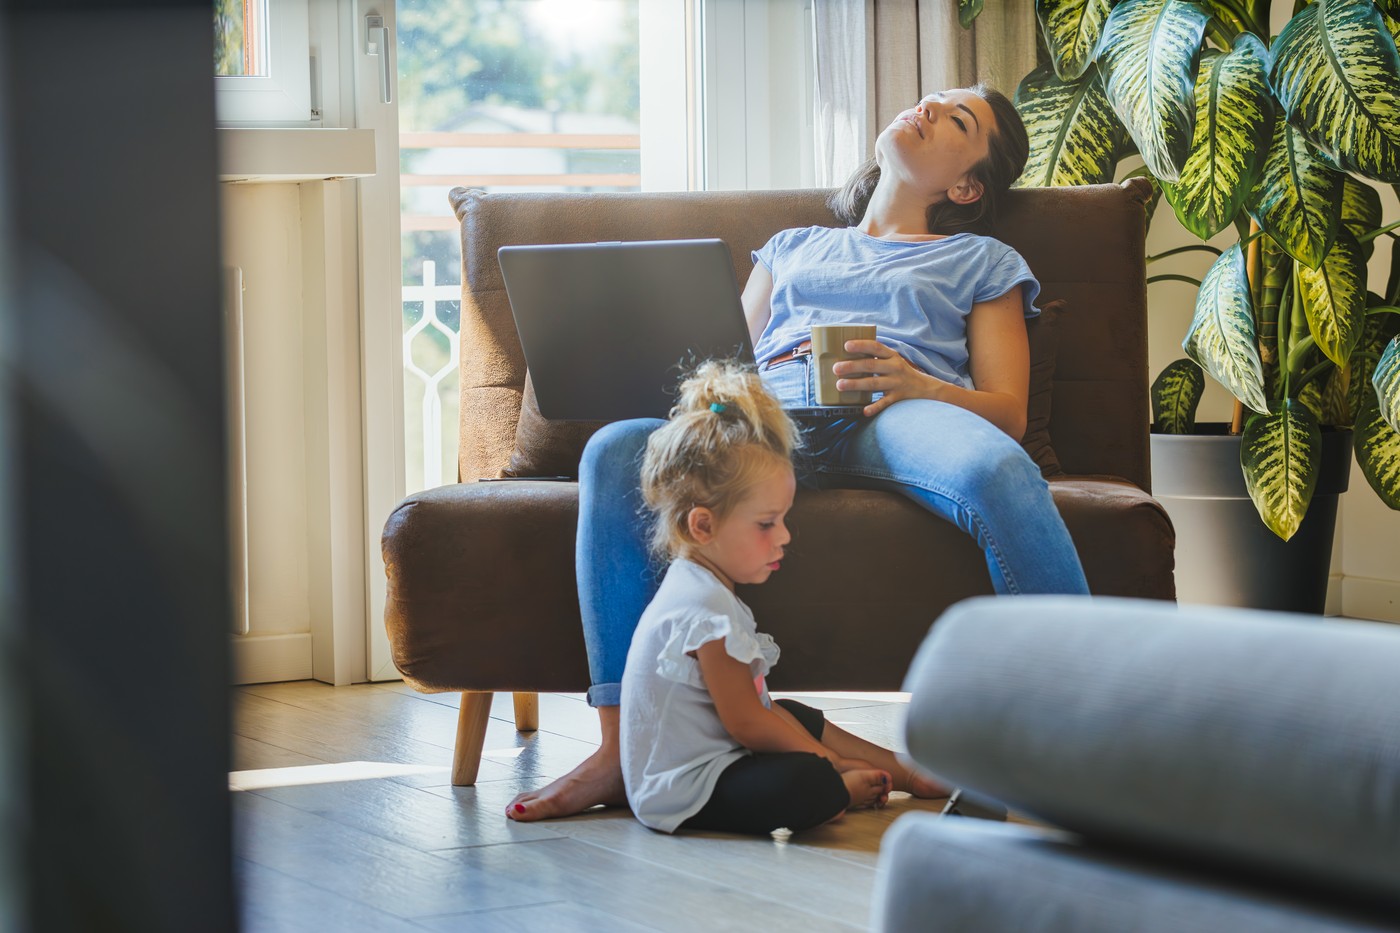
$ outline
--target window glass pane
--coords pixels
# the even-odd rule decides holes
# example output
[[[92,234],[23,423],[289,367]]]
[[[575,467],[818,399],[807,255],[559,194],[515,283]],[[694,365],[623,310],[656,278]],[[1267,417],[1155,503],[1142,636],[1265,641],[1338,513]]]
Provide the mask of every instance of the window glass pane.
[[[267,0],[215,0],[215,76],[267,76]]]
[[[459,332],[460,243],[447,192],[457,185],[504,191],[615,191],[640,189],[638,0],[397,0],[401,204],[405,353],[406,481],[408,492],[456,480],[457,424],[456,336]]]

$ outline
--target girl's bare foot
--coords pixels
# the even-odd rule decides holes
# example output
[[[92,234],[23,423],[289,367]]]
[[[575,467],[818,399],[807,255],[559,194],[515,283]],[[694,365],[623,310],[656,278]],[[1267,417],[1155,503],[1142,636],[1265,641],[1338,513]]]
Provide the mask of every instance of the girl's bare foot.
[[[894,789],[907,792],[916,797],[923,798],[940,798],[948,796],[953,790],[916,767],[913,762],[901,754],[897,759],[897,766],[893,771]]]
[[[845,771],[841,777],[850,796],[850,809],[859,809],[871,807],[882,807],[886,802],[892,786],[891,774],[883,770],[874,769],[868,770],[861,769]]]
[[[525,822],[574,815],[599,804],[606,806],[626,806],[626,798],[617,746],[604,746],[568,773],[540,789],[523,793],[517,796],[506,809],[506,816],[513,820]]]

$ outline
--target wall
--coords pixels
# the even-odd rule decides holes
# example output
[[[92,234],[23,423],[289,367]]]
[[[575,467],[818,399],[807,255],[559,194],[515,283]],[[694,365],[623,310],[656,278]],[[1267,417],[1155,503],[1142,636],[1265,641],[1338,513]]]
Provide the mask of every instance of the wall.
[[[240,661],[239,681],[254,681],[280,675],[310,677],[310,607],[306,454],[307,419],[303,369],[303,276],[300,186],[292,184],[221,184],[223,219],[223,262],[243,271],[244,358],[247,438],[248,631],[244,637],[267,640],[243,643],[237,651],[250,660]],[[296,656],[305,663],[288,664]]]

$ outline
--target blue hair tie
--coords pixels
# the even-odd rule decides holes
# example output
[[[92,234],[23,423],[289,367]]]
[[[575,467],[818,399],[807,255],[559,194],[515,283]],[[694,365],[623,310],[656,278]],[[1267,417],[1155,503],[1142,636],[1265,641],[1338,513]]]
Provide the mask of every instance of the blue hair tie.
[[[709,407],[712,412],[717,413],[723,413],[726,409],[726,405],[718,402],[712,402]]]

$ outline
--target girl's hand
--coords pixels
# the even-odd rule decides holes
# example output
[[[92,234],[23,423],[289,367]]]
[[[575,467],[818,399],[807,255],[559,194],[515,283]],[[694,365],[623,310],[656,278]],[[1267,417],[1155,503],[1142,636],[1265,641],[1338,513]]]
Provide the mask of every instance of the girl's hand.
[[[844,345],[848,352],[866,354],[874,358],[837,362],[833,367],[833,372],[838,378],[836,388],[840,391],[884,392],[883,396],[863,409],[864,416],[872,417],[895,402],[907,398],[934,398],[942,382],[920,371],[894,350],[875,340],[849,340]]]

